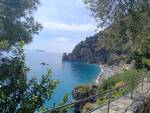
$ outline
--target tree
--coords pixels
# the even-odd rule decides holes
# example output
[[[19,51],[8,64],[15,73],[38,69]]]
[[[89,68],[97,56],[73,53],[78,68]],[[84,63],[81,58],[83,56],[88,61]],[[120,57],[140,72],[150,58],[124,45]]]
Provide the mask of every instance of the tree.
[[[135,12],[140,11],[138,12],[148,11],[150,9],[150,5],[149,0],[84,0],[86,5],[87,5],[88,8],[92,11],[92,15],[96,18],[99,23],[99,24],[103,25],[107,25],[108,23],[112,23],[111,24],[117,21],[121,20],[125,17],[131,15],[129,14],[133,14],[133,12]]]
[[[48,72],[42,76],[41,80],[39,81],[35,78],[30,79],[32,80],[27,80],[27,73],[29,69],[25,64],[25,59],[24,52],[23,48],[24,42],[27,43],[31,41],[32,41],[33,35],[34,34],[38,34],[38,32],[42,27],[39,23],[35,21],[32,12],[37,9],[37,5],[39,4],[39,0],[0,0],[0,52],[7,49],[11,54],[9,57],[0,58],[0,112],[3,113],[33,113],[36,111],[43,110],[47,110],[44,106],[45,99],[46,100],[51,99],[52,94],[58,83],[58,81],[54,80],[51,79],[51,70],[48,70]],[[58,105],[62,105],[66,103],[68,99],[65,95],[64,98]],[[61,113],[66,113],[68,109],[64,109]]]
[[[7,41],[8,41],[9,47],[16,44],[16,42],[23,40],[26,43],[30,42],[32,40],[33,36],[33,34],[38,34],[38,31],[41,30],[42,26],[37,22],[34,20],[33,13],[37,8],[37,7],[40,3],[39,4],[39,0],[0,0],[0,42]]]
[[[110,29],[106,30],[108,32],[104,33],[105,37],[103,41],[105,41],[103,43],[105,47],[109,47],[109,49],[116,49],[120,48],[121,52],[125,48],[129,50],[131,55],[132,54],[133,54],[132,58],[137,62],[139,62],[139,64],[143,63],[138,61],[142,61],[142,57],[150,57],[150,45],[149,47],[150,41],[150,32],[149,34],[150,28],[150,1],[148,0],[85,0],[85,2],[88,8],[92,11],[92,15],[95,17],[98,22],[98,27],[110,26]],[[141,56],[139,58],[133,56]]]
[[[39,82],[34,78],[29,81],[27,81],[27,73],[29,69],[25,66],[24,59],[25,58],[22,47],[23,47],[22,44],[20,44],[16,46],[17,47],[13,50],[13,54],[10,59],[7,57],[2,59],[2,61],[0,67],[0,112],[3,113],[32,113],[39,109],[43,106],[46,99],[50,99],[55,88],[58,83],[58,81],[54,80],[51,79],[51,70],[48,70],[48,73],[42,76],[41,81]]]
[[[4,40],[5,41],[0,42],[0,50],[6,50],[8,47],[9,46],[8,41]]]

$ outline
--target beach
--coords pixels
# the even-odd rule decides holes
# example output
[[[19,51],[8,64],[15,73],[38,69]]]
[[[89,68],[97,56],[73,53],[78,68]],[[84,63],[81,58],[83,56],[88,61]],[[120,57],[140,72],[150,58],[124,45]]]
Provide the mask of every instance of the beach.
[[[121,73],[122,72],[124,68],[121,68],[124,66],[113,66],[103,65],[99,65],[99,66],[101,70],[96,80],[96,83],[100,83],[103,79],[107,79],[107,78],[112,76],[118,73]]]

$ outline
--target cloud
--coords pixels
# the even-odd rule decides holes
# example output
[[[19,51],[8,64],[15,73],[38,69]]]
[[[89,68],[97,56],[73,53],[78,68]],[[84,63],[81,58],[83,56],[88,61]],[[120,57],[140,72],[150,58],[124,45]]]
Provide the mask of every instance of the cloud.
[[[96,23],[93,17],[90,16],[91,12],[90,14],[89,10],[85,7],[85,3],[84,5],[83,0],[41,0],[41,4],[38,9],[38,10],[34,15],[36,20],[43,25],[44,28],[34,40],[32,43],[25,48],[32,49],[41,49],[49,51],[61,53],[66,52],[71,52],[75,45],[86,38],[88,36],[90,36],[94,34],[96,32],[94,31],[96,28]]]
[[[57,37],[56,40],[60,42],[68,42],[69,40],[69,38],[65,37]]]
[[[86,9],[84,4],[82,0],[62,0],[42,0],[41,2],[42,4],[39,8],[38,12],[35,15],[36,19],[41,23],[46,30],[59,30],[77,32],[90,32],[95,30],[96,29],[96,25],[95,21],[91,16],[90,18],[90,14],[87,9]]]
[[[96,25],[95,24],[91,22],[92,23],[82,24],[69,23],[59,22],[54,22],[46,20],[42,20],[44,21],[41,21],[43,26],[44,26],[45,29],[52,30],[58,30],[69,31],[80,32],[84,32],[93,31],[96,27],[95,28]]]

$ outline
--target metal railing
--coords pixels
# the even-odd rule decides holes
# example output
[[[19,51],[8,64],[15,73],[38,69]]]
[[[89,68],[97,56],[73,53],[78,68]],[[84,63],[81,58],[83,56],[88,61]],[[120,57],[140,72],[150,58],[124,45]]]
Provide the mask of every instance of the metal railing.
[[[66,104],[62,106],[55,107],[51,109],[44,112],[42,113],[52,113],[65,108],[68,107],[72,107],[77,104],[79,104],[83,102],[86,102],[90,100],[95,98],[99,98],[103,96],[107,96],[108,97],[107,101],[108,100],[107,102],[94,109],[93,109],[90,111],[85,113],[90,113],[99,109],[102,107],[107,105],[107,113],[110,113],[110,104],[114,101],[122,97],[127,94],[131,94],[130,96],[131,100],[133,98],[133,94],[134,90],[135,90],[141,87],[142,92],[143,94],[143,90],[144,82],[148,82],[147,83],[147,85],[150,81],[148,76],[147,78],[142,78],[139,79],[133,83],[124,85],[123,86],[108,90],[104,92],[96,94],[97,95],[93,95],[79,100]],[[127,92],[124,94],[120,96],[118,96],[114,99],[113,100],[112,95],[114,91],[117,91],[124,88],[129,88]],[[146,81],[144,80],[146,79]],[[149,85],[148,86],[149,88]]]

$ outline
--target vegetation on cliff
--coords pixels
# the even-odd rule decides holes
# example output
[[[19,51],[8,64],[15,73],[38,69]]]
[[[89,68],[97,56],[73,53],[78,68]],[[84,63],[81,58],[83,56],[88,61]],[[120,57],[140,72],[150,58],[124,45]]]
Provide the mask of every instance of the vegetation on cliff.
[[[76,92],[74,96],[76,100],[85,98],[93,95],[97,95],[99,94],[100,96],[93,97],[92,99],[87,100],[80,103],[79,111],[89,112],[89,111],[105,104],[108,102],[109,95],[106,93],[105,95],[104,93],[111,89],[115,89],[115,90],[111,92],[111,97],[112,101],[119,97],[124,95],[135,89],[139,84],[143,78],[144,77],[148,74],[144,72],[146,71],[134,69],[130,69],[128,70],[124,70],[122,73],[116,74],[112,76],[107,79],[105,79],[100,83],[101,84],[93,87],[95,88],[88,87],[91,85],[78,86],[75,88]],[[127,87],[124,86],[128,85],[127,86]],[[80,97],[82,98],[79,98]]]
[[[125,59],[126,56],[129,50],[127,49],[123,50],[120,48],[115,48],[118,50],[109,50],[108,48],[104,47],[104,44],[102,43],[106,43],[103,41],[106,37],[104,33],[105,30],[97,34],[88,38],[84,41],[81,42],[76,46],[72,52],[73,53],[66,54],[68,53],[64,53],[63,58],[63,60],[72,61],[81,61],[91,63],[95,63],[108,64],[110,65],[115,64],[119,64],[120,61]],[[111,47],[110,47],[111,49],[113,48]]]
[[[126,63],[134,63],[135,69],[130,70],[120,73],[109,78],[98,85],[97,92],[101,92],[116,87],[127,84],[131,84],[130,88],[124,88],[115,92],[111,95],[115,98],[125,94],[134,88],[138,84],[132,84],[133,83],[145,75],[143,71],[139,68],[145,68],[150,69],[150,31],[150,4],[149,0],[85,0],[85,3],[91,11],[93,16],[94,16],[98,23],[98,27],[107,27],[102,31],[90,37],[78,44],[71,53],[63,55],[63,60],[76,61],[82,61],[92,63],[97,63],[113,65],[117,65],[122,61]],[[98,97],[95,104],[102,105],[108,101],[107,95],[103,95],[105,96]],[[92,103],[88,103],[82,108],[87,112],[95,107]]]
[[[106,50],[101,48],[99,49],[97,48],[98,46],[97,47],[98,43],[98,34],[95,35],[88,38],[86,38],[86,40],[79,43],[72,52],[73,53],[69,53],[67,56],[66,52],[63,56],[63,60],[70,60],[81,61],[93,63],[99,61],[100,61],[100,60],[105,62],[107,58],[108,54],[107,56],[107,52]],[[102,55],[101,56],[101,57],[98,56]],[[103,56],[104,55],[106,56]]]
[[[122,0],[111,0],[107,1],[103,0],[85,0],[85,2],[87,6],[92,12],[93,16],[95,17],[98,22],[98,26],[100,27],[104,27],[108,26],[107,28],[93,36],[78,44],[72,52],[72,53],[68,54],[64,54],[63,60],[76,60],[88,62],[93,63],[93,62],[97,62],[111,64],[117,64],[122,60],[126,62],[126,63],[130,63],[134,60],[136,68],[140,68],[144,65],[145,65],[142,61],[143,58],[150,59],[150,34],[150,4],[148,0],[128,0],[130,1]]]

